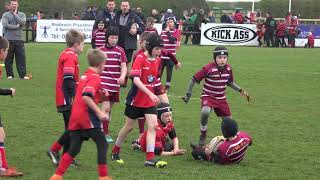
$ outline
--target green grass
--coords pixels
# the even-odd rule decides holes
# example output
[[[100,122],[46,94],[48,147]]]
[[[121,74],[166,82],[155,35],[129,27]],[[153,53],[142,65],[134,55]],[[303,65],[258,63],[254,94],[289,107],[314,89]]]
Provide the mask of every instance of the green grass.
[[[225,166],[216,165],[206,162],[194,161],[190,153],[189,142],[197,139],[199,134],[200,96],[202,85],[194,87],[192,99],[187,105],[179,100],[179,96],[184,95],[189,78],[212,58],[212,47],[184,46],[177,54],[183,65],[183,70],[174,72],[173,85],[169,94],[171,103],[174,110],[174,120],[181,147],[189,150],[184,156],[162,158],[170,164],[164,169],[143,168],[144,154],[139,152],[133,152],[129,147],[132,141],[137,135],[137,128],[130,134],[123,146],[121,156],[126,163],[120,166],[109,161],[110,157],[111,145],[108,153],[109,173],[115,179],[262,179],[318,179],[320,170],[320,146],[319,142],[320,136],[319,105],[320,93],[320,76],[319,49],[279,49],[236,47],[229,47],[230,54],[229,62],[232,66],[236,82],[253,96],[253,101],[249,104],[235,91],[228,89],[227,94],[233,116],[239,123],[240,130],[247,131],[254,138],[254,143],[247,153],[246,157],[239,165]],[[64,46],[63,44],[39,44],[30,43],[26,45],[28,71],[33,74],[34,79],[30,81],[14,80],[0,80],[0,87],[14,87],[18,90],[16,98],[0,97],[2,121],[7,134],[6,141],[6,147],[9,164],[16,166],[26,174],[20,179],[29,180],[47,180],[54,172],[52,165],[45,153],[53,141],[57,139],[63,129],[63,123],[62,116],[56,112],[55,103],[55,78],[57,59]],[[78,168],[71,167],[65,175],[65,179],[84,180],[93,180],[98,179],[96,164],[96,151],[93,141],[84,143],[81,153],[77,158],[83,165]],[[110,127],[114,138],[124,123],[124,99],[129,88],[121,90],[121,98],[122,102],[116,105],[113,111],[113,119]],[[210,118],[208,134],[210,138],[220,134],[220,121],[213,113]],[[82,73],[86,68],[85,55],[80,55],[80,66]]]

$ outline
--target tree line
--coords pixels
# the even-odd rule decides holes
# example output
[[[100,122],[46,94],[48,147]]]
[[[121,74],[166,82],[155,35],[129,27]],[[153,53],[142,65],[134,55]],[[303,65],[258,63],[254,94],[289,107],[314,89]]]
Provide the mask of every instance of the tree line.
[[[104,0],[34,0],[24,0],[19,2],[21,11],[25,12],[27,15],[34,14],[36,11],[41,10],[49,17],[53,16],[53,14],[57,12],[64,15],[65,18],[70,18],[74,12],[80,13],[88,6],[94,6],[102,8],[106,5]],[[251,11],[251,3],[208,3],[204,0],[130,0],[131,7],[142,7],[143,12],[148,16],[152,9],[154,8],[158,10],[165,10],[169,8],[173,9],[173,10],[177,16],[182,15],[182,11],[185,9],[197,8],[196,9],[202,8],[206,10],[212,9],[213,7],[226,8],[230,9],[240,7]],[[319,0],[292,0],[292,12],[296,15],[300,15],[301,18],[320,18],[320,5]],[[263,12],[271,11],[274,17],[284,17],[288,10],[288,4],[289,0],[263,0],[255,5],[255,9],[259,9]],[[1,13],[4,11],[5,5],[10,0],[4,0],[0,5]],[[118,6],[120,4],[121,0],[116,0]]]

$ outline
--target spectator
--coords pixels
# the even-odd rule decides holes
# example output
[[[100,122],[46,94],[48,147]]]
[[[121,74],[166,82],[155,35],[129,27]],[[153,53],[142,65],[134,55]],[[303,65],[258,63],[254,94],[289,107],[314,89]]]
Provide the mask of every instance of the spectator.
[[[166,19],[169,19],[167,18],[172,17],[174,21],[175,25],[177,21],[177,20],[174,14],[173,13],[172,9],[167,9],[167,12],[163,15],[161,19],[161,23],[163,24],[162,28],[163,30],[166,26]]]
[[[106,21],[107,25],[107,26],[112,25],[114,25],[114,19],[116,15],[116,11],[115,6],[116,8],[115,0],[108,0],[106,1],[107,5],[106,3],[106,8],[99,12],[95,23],[94,28],[96,28],[97,24],[98,21],[102,20]]]
[[[151,13],[151,17],[153,17],[154,18],[156,23],[159,23],[160,21],[160,19],[158,11],[156,9],[152,9]]]
[[[270,43],[271,41],[271,46],[273,47],[275,46],[274,39],[274,34],[276,26],[276,22],[273,17],[272,18],[271,12],[267,12],[266,16],[265,29],[266,29],[265,32],[265,40],[267,44],[267,47],[270,47]]]
[[[203,23],[207,23],[206,16],[205,18],[205,13],[203,9],[200,9],[196,19],[194,28],[194,32],[198,32],[193,35],[192,44],[200,44],[201,34],[201,24]]]
[[[314,34],[313,36],[312,32],[308,32],[308,41],[305,45],[306,48],[314,48]]]
[[[115,25],[119,27],[119,34],[118,45],[122,47],[125,51],[128,63],[127,65],[128,69],[128,72],[130,72],[129,64],[131,61],[133,53],[134,50],[137,49],[137,34],[141,34],[144,30],[144,25],[138,15],[133,11],[131,11],[130,6],[128,0],[125,0],[121,2],[121,10],[117,12],[117,13],[114,20]],[[126,82],[125,82],[123,86],[126,86]],[[127,77],[126,80],[127,82]]]
[[[215,23],[216,22],[215,17],[213,11],[209,11],[208,15],[207,20],[209,23]]]
[[[22,37],[22,26],[26,24],[26,15],[22,12],[18,11],[18,4],[17,0],[11,0],[10,3],[10,7],[11,7],[10,11],[4,13],[2,17],[2,21],[4,32],[4,38],[6,38],[9,42],[9,46],[8,55],[5,61],[5,65],[7,77],[8,79],[12,79],[14,78],[13,67],[13,63],[14,57],[15,55],[16,61],[16,65],[18,72],[20,78],[23,79],[29,80],[30,79],[26,74],[26,61],[24,43]]]
[[[139,7],[136,8],[136,13],[144,24],[146,23],[146,19],[143,13],[142,12],[141,8]]]
[[[263,45],[264,39],[263,39],[265,31],[264,25],[259,23],[257,25],[257,33],[259,45],[259,47],[262,47]]]
[[[236,12],[234,16],[234,20],[236,24],[243,24],[244,23],[244,19],[243,14],[239,11],[241,10],[236,10]]]
[[[97,13],[96,12],[96,8],[93,6],[88,6],[83,13],[81,19],[84,20],[96,20]]]
[[[276,33],[276,47],[280,47],[279,46],[281,43],[281,47],[287,47],[285,40],[284,41],[286,28],[285,25],[284,20],[279,20],[281,21],[277,24]]]
[[[220,19],[221,23],[232,23],[232,21],[230,17],[226,14],[226,11],[224,11],[223,14]]]
[[[55,12],[54,15],[54,19],[57,20],[61,20],[61,15],[60,17],[59,12]]]
[[[80,20],[80,18],[77,13],[73,13],[72,16],[73,19],[76,20]]]

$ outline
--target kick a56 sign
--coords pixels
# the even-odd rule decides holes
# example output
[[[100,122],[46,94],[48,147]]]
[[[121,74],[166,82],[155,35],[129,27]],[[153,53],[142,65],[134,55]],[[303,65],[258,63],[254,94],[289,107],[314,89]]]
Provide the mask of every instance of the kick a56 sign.
[[[249,24],[222,24],[209,23],[205,24],[202,24],[201,29],[201,45],[233,45],[258,46],[257,35],[256,33],[257,29],[255,25]]]

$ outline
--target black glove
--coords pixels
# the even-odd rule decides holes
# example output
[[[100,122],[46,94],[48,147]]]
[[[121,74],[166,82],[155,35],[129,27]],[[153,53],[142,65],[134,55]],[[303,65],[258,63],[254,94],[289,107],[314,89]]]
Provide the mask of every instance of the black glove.
[[[185,103],[188,103],[189,99],[190,101],[191,95],[190,93],[186,93],[186,95],[181,98]]]

